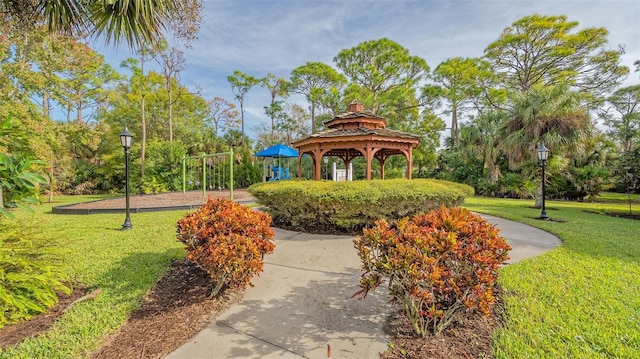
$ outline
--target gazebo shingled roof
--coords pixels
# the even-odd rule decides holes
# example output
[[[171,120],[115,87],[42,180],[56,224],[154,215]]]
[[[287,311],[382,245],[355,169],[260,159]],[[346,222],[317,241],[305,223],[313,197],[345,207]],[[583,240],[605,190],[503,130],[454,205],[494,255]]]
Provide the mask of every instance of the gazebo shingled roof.
[[[301,158],[304,154],[308,154],[312,157],[314,164],[314,180],[321,180],[321,160],[325,155],[338,157],[342,159],[347,169],[354,158],[361,156],[365,157],[367,164],[366,179],[371,180],[371,162],[373,158],[378,159],[381,165],[381,178],[384,179],[384,163],[390,155],[404,155],[407,160],[407,178],[411,180],[412,162],[412,150],[417,147],[420,141],[419,136],[399,131],[386,129],[386,119],[376,115],[369,111],[365,111],[362,104],[354,100],[349,106],[349,111],[337,116],[325,123],[328,129],[314,134],[304,139],[291,143],[299,150],[298,163],[298,177],[302,176]]]

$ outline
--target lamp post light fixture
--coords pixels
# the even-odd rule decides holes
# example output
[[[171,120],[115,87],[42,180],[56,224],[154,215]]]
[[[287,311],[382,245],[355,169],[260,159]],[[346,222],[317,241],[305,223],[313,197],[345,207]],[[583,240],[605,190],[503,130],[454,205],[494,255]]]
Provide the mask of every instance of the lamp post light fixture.
[[[543,142],[540,142],[538,147],[536,150],[538,160],[541,162],[542,174],[542,209],[540,219],[548,220],[549,218],[546,212],[545,199],[545,176],[546,162],[548,158],[549,152],[550,152],[548,148],[546,148]]]
[[[325,166],[325,179],[328,180],[328,171],[327,167],[329,160],[329,158],[328,157],[324,157],[323,159]]]
[[[125,128],[123,132],[119,134],[122,146],[123,146],[125,155],[125,196],[126,208],[125,206],[126,217],[123,225],[122,226],[122,230],[128,230],[132,228],[132,225],[130,219],[129,184],[129,158],[130,150],[132,143],[132,135],[125,125]]]

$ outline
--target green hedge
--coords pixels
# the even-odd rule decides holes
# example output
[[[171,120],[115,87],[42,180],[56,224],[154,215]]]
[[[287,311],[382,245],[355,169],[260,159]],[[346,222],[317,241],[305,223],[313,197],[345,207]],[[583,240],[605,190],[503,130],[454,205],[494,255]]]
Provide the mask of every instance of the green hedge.
[[[352,233],[373,225],[377,219],[385,218],[390,221],[445,206],[455,206],[461,204],[466,196],[474,195],[473,188],[466,185],[445,181],[426,179],[393,179],[391,180],[379,180],[346,182],[297,180],[269,182],[252,185],[248,190],[268,210],[276,224],[312,232],[338,231]]]

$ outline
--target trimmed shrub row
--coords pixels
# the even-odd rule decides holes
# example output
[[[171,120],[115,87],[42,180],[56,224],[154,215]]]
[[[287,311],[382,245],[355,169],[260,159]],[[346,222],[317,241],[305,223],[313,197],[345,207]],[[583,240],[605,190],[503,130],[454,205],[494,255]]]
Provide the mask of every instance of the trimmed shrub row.
[[[252,185],[248,190],[268,210],[276,224],[291,227],[295,227],[311,232],[336,231],[350,233],[357,232],[364,228],[373,226],[376,220],[385,219],[389,221],[439,208],[443,205],[451,207],[461,204],[466,196],[473,196],[473,188],[466,185],[451,182],[428,179],[394,179],[390,180],[355,181],[351,182],[317,181],[308,181],[300,180],[269,182]]]

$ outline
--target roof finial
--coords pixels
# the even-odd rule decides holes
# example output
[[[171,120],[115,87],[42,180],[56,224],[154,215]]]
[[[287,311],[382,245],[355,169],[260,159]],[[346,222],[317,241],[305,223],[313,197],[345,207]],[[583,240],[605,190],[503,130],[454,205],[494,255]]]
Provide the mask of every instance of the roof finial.
[[[364,105],[361,103],[356,99],[354,99],[349,105],[349,111],[352,112],[363,112],[364,110]]]

